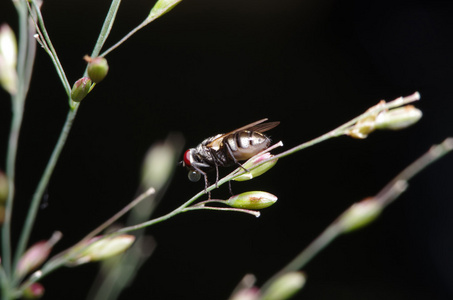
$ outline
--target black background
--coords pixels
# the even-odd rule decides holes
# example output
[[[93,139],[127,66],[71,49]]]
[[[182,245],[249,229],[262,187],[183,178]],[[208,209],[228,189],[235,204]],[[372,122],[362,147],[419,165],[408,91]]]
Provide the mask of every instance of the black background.
[[[265,117],[282,123],[269,133],[275,141],[282,140],[286,149],[323,134],[359,114],[382,99],[390,100],[419,91],[423,99],[417,105],[424,113],[422,120],[411,128],[398,132],[376,132],[363,142],[344,137],[328,141],[282,160],[269,173],[253,181],[234,184],[235,193],[259,188],[276,194],[280,200],[257,219],[248,215],[205,211],[181,215],[147,230],[159,243],[155,253],[140,271],[134,284],[124,292],[121,299],[225,299],[245,273],[254,273],[261,284],[299,252],[352,203],[377,192],[403,168],[435,144],[452,134],[453,6],[452,1],[351,1],[185,0],[171,12],[141,31],[109,56],[110,75],[83,101],[73,128],[46,194],[47,207],[40,210],[31,241],[48,238],[55,229],[65,234],[56,251],[65,249],[118,210],[135,196],[143,156],[150,145],[175,131],[184,134],[187,147],[192,147],[211,135],[228,131]],[[305,267],[309,282],[296,299],[453,299],[452,156],[430,167],[411,181],[409,190],[370,227],[338,239]],[[34,76],[26,107],[17,164],[17,203],[15,207],[15,239],[30,198],[56,141],[68,109],[64,92],[48,56],[38,48]],[[82,57],[91,52],[109,5],[108,1],[68,1],[46,0],[42,9],[48,30],[71,83],[80,77],[85,67]],[[43,280],[46,290],[45,299],[83,299],[97,269],[96,263],[77,268],[59,270]],[[144,19],[153,5],[149,0],[124,1],[107,44],[111,45]],[[155,214],[161,215],[178,206],[202,188],[202,183],[189,183],[185,169],[176,172],[166,197]],[[5,157],[10,111],[9,95],[0,91],[0,155]],[[12,3],[1,1],[0,20],[17,28]],[[213,192],[216,197],[228,197],[227,187]]]

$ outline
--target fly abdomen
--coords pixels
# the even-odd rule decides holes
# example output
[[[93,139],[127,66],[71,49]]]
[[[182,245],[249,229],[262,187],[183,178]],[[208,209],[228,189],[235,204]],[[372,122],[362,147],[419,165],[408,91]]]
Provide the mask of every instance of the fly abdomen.
[[[224,143],[227,143],[230,150],[236,160],[240,161],[248,159],[253,156],[269,147],[271,141],[268,137],[261,133],[260,132],[243,130],[230,135],[224,139]]]

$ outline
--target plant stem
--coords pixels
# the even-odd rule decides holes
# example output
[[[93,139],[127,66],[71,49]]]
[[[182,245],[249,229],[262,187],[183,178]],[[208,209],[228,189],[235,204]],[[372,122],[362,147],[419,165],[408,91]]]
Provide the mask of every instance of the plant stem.
[[[69,111],[64,125],[56,145],[49,160],[35,192],[32,198],[31,203],[19,241],[14,263],[16,264],[24,252],[29,239],[42,197],[55,167],[59,157],[64,146],[77,113],[77,109]]]
[[[105,56],[105,54],[99,55],[100,51],[102,48],[106,40],[109,35],[118,11],[121,0],[113,0],[110,7],[99,36],[95,46],[91,55],[93,57],[101,56]],[[85,73],[86,75],[86,70]]]
[[[453,138],[448,138],[440,144],[432,146],[429,151],[424,154],[412,163],[401,172],[373,197],[384,208],[390,204],[406,190],[407,182],[422,170],[432,163],[453,150]],[[273,282],[286,273],[299,270],[305,266],[308,262],[337,237],[344,233],[340,217],[330,225],[306,248],[287,265],[268,280],[262,287],[263,293]]]
[[[2,262],[5,276],[10,277],[12,265],[11,262],[11,223],[15,190],[15,168],[18,145],[20,130],[22,122],[25,99],[28,89],[29,83],[31,76],[31,71],[27,67],[27,59],[28,55],[34,56],[35,45],[30,45],[29,37],[33,32],[29,32],[27,8],[24,2],[15,2],[16,9],[18,14],[19,22],[19,48],[17,68],[18,84],[17,93],[11,97],[12,115],[11,125],[6,160],[6,175],[8,179],[8,196],[5,205],[5,213],[2,231]]]
[[[134,34],[144,27],[149,23],[148,19],[145,19],[144,21],[132,30],[125,36],[119,41],[112,46],[101,54],[98,56],[103,57],[104,57],[108,54],[114,50],[118,47],[128,39]]]
[[[36,26],[39,31],[40,35],[44,38],[43,42],[47,53],[48,53],[52,60],[65,90],[68,97],[71,91],[71,87],[65,73],[54,47],[49,36],[47,32],[41,12],[39,7],[36,1],[31,1],[32,4],[37,16],[40,27]],[[30,9],[30,15],[32,12]]]
[[[59,157],[67,139],[78,110],[78,104],[70,109],[56,145],[49,160],[45,170],[41,178],[37,188],[33,196],[26,220],[21,233],[14,261],[15,266],[24,252],[30,236],[36,217],[40,202],[44,193]],[[120,0],[113,0],[99,37],[93,51],[94,56],[98,54],[108,36],[117,11],[119,6]],[[38,19],[40,20],[46,42],[50,45],[52,52],[51,59],[58,58],[52,46],[49,38],[45,29],[39,9],[33,0],[33,4],[38,14]],[[62,67],[57,59],[56,67],[58,72],[65,80],[62,80],[68,93],[70,94],[70,88],[63,71]]]

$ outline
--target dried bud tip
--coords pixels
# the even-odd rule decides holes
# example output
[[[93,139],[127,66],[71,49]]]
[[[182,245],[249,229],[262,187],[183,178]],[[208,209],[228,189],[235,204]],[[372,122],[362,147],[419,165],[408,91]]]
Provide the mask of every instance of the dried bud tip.
[[[44,294],[45,290],[43,286],[39,283],[33,283],[25,289],[23,293],[23,298],[26,299],[37,299],[41,298]]]
[[[359,139],[363,139],[367,138],[369,134],[373,132],[375,129],[375,116],[371,116],[371,117],[363,119],[357,122],[352,128],[348,130],[346,134],[352,137],[353,138]]]
[[[90,91],[92,85],[92,81],[87,77],[83,77],[76,81],[73,86],[71,92],[71,99],[75,102],[79,102],[83,100]]]
[[[89,61],[87,70],[89,78],[94,82],[97,83],[101,82],[106,76],[108,72],[109,68],[108,64],[106,59],[102,57],[98,57],[94,58],[89,58]],[[86,56],[84,60],[87,60]]]
[[[257,165],[263,161],[273,157],[274,156],[267,152],[250,160],[246,162],[243,166],[245,169],[250,170],[250,171],[236,177],[232,180],[239,181],[244,181],[249,180],[255,177],[257,177],[263,174],[269,170],[276,164],[278,159],[271,160],[253,169],[252,168]]]
[[[381,213],[383,208],[380,202],[379,202],[374,198],[370,197],[365,199],[360,202],[354,204],[340,216],[339,221],[340,226],[343,228],[343,232],[349,232],[363,227],[367,225],[376,219]]]
[[[260,191],[252,191],[246,192],[241,194],[230,197],[226,202],[229,206],[237,208],[250,209],[254,210],[258,209],[262,209],[268,207],[272,205],[276,202],[278,198],[274,195],[266,192]]]
[[[289,299],[297,293],[304,285],[306,281],[305,275],[301,272],[291,272],[283,275],[274,281],[270,286],[264,293],[260,299],[263,300],[284,300]]]

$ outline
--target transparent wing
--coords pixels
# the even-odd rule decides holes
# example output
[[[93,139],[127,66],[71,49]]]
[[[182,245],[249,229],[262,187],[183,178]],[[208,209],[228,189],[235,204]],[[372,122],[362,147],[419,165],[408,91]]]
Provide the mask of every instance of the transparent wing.
[[[269,119],[265,118],[263,119],[262,119],[244,126],[227,133],[221,135],[212,141],[206,146],[211,147],[212,147],[216,149],[218,148],[225,137],[240,131],[248,130],[251,131],[264,132],[269,130],[277,126],[281,122],[274,122],[262,123],[268,120]]]

